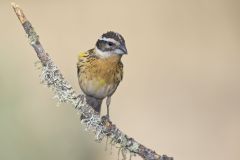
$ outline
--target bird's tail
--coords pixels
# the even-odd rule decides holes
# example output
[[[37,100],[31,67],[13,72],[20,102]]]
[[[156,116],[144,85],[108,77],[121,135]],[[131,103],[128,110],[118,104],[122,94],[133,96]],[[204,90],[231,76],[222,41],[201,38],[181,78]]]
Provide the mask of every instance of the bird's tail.
[[[102,99],[98,99],[90,96],[86,96],[86,100],[89,106],[90,105],[96,112],[100,113],[101,109]]]
[[[100,114],[101,109],[102,99],[99,99],[94,97],[88,96],[86,94],[86,100],[87,104],[91,106],[94,110]],[[85,119],[85,116],[82,115],[80,119]]]

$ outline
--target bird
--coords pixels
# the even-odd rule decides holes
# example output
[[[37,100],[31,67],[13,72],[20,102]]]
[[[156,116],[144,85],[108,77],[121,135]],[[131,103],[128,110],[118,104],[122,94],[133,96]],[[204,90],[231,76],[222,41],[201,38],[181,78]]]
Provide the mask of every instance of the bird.
[[[100,36],[96,42],[95,47],[85,52],[81,52],[78,56],[77,69],[78,81],[81,89],[85,95],[87,104],[90,105],[100,116],[102,101],[106,98],[107,113],[106,117],[109,118],[109,108],[111,101],[111,97],[115,92],[123,78],[123,64],[121,60],[122,56],[128,53],[126,46],[125,41],[122,35],[116,32],[112,31],[108,31]],[[83,116],[80,118],[82,119],[85,117]]]

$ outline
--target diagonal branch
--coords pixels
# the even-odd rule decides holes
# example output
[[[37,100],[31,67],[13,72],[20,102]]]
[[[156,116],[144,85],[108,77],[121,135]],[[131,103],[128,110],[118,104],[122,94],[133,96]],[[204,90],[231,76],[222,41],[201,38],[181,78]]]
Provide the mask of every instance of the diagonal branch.
[[[122,153],[124,159],[126,158],[126,154],[130,152],[130,155],[137,155],[141,156],[144,160],[173,160],[173,158],[158,154],[154,151],[146,147],[125,134],[119,129],[109,120],[103,117],[102,118],[87,104],[86,99],[84,95],[77,95],[73,88],[71,86],[64,78],[60,71],[53,62],[45,51],[41,44],[39,40],[39,36],[37,34],[34,30],[31,24],[27,19],[22,10],[19,6],[12,2],[12,6],[26,33],[28,37],[31,46],[34,48],[37,55],[41,62],[42,66],[41,81],[55,92],[55,96],[60,102],[69,103],[75,106],[75,109],[87,118],[81,121],[85,125],[87,130],[93,132],[96,136],[96,140],[101,141],[104,137],[110,139],[110,145],[120,146],[120,150]]]

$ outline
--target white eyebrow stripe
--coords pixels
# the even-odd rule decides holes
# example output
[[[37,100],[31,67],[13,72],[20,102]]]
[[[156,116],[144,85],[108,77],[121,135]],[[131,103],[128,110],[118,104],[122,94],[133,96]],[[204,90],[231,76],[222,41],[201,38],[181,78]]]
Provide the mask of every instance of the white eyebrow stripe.
[[[99,40],[103,40],[109,42],[111,42],[115,44],[119,44],[119,42],[112,38],[100,37]]]

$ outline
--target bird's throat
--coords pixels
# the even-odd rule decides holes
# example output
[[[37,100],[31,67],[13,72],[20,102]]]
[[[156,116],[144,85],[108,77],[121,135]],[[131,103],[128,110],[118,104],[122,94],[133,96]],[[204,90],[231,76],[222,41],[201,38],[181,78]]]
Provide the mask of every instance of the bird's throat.
[[[96,57],[97,56],[100,58],[106,59],[105,58],[115,59],[118,60],[116,59],[120,60],[122,56],[122,55],[117,54],[111,51],[106,51],[104,52],[100,50],[96,47],[95,50]]]

